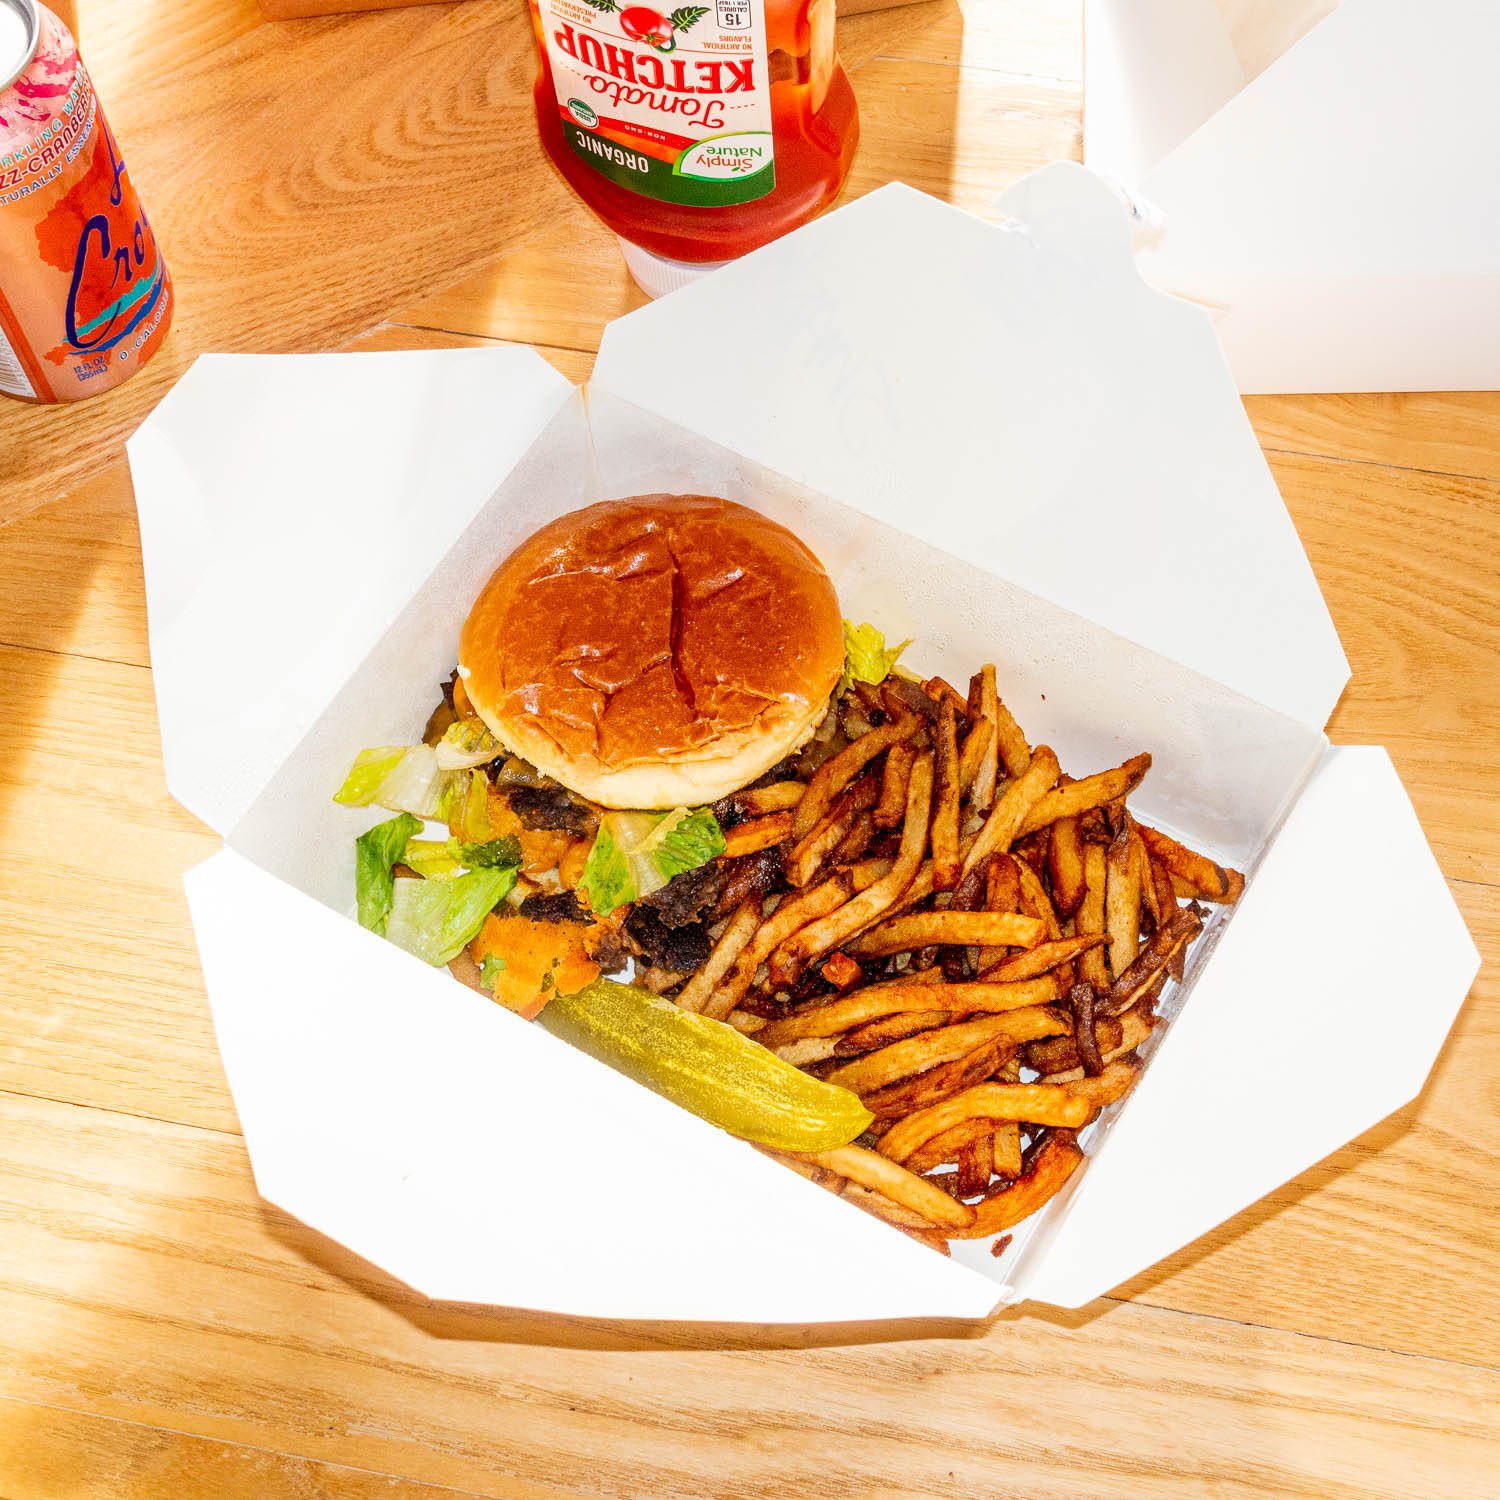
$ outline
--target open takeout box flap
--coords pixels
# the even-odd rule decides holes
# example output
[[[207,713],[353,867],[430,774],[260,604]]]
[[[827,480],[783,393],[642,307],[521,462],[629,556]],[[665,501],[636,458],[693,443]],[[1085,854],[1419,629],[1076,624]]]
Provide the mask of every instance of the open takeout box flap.
[[[1289,44],[1270,62],[1248,55],[1240,6],[1209,0],[1090,0],[1086,10],[1086,160],[1120,178],[1148,225],[1139,265],[1152,284],[1215,308],[1217,332],[1242,391],[1488,388],[1500,383],[1500,178],[1481,153],[1500,133],[1500,95],[1491,76],[1500,47],[1500,8],[1483,0],[1433,0],[1416,25],[1406,0],[1347,0],[1331,10],[1326,0],[1288,0],[1261,6]],[[1248,83],[1234,85],[1236,33]]]
[[[596,1316],[717,1321],[821,1322],[916,1316],[982,1317],[1002,1295],[994,1282],[887,1228],[757,1152],[385,942],[227,848],[187,874],[188,898],[227,1074],[261,1195],[430,1297]],[[245,942],[246,929],[276,933],[276,942]]]
[[[296,356],[205,355],[199,358],[128,443],[140,519],[152,661],[168,785],[176,799],[222,834],[232,829],[341,684],[562,405],[576,398],[572,386],[529,348]]]
[[[1017,1295],[1070,1307],[1088,1302],[1191,1242],[1383,1119],[1418,1094],[1478,969],[1479,957],[1389,758],[1379,747],[1332,747],[1300,797],[1210,954],[1199,953],[1187,1002],[1146,1047],[1147,1075],[1101,1134],[1071,1196],[1030,1242],[1014,1273]]]
[[[1132,270],[1125,217],[1112,191],[1081,167],[1057,163],[1017,185],[1001,202],[1013,221],[996,227],[902,186],[887,187],[608,326],[595,372],[595,384],[1026,588],[1281,711],[1321,728],[1349,669],[1307,560],[1242,409],[1205,313],[1149,290]]]

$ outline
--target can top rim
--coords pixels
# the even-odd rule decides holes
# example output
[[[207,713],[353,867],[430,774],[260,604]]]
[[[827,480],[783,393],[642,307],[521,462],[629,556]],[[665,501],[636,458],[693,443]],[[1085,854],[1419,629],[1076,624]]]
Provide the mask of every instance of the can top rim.
[[[20,78],[29,66],[36,52],[40,36],[40,21],[36,0],[0,0],[0,8],[14,11],[19,17],[23,27],[20,57],[11,59],[0,53],[0,93],[7,89]]]

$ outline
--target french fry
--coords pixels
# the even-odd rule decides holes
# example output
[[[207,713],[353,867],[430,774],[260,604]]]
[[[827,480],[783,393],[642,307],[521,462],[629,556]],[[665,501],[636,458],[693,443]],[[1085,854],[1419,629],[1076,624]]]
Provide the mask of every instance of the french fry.
[[[823,817],[833,799],[877,756],[895,744],[910,737],[917,727],[917,721],[908,714],[875,729],[855,740],[820,766],[809,781],[805,794],[794,810],[792,832],[797,839],[803,839]]]
[[[835,1040],[833,1046],[833,1056],[851,1057],[875,1050],[910,1036],[947,1024],[952,1018],[952,1013],[945,1011],[912,1011],[888,1015],[851,1029]]]
[[[1009,1015],[981,1017],[923,1032],[862,1056],[830,1071],[826,1076],[827,1081],[862,1095],[944,1063],[966,1056],[979,1046],[1010,1034]]]
[[[1144,753],[1131,758],[1118,767],[1067,783],[1050,791],[1029,808],[1014,836],[1020,837],[1052,824],[1062,817],[1076,816],[1088,810],[1123,798],[1139,784],[1151,766],[1151,755]]]
[[[1084,888],[1083,850],[1077,817],[1064,817],[1051,824],[1048,854],[1048,868],[1054,905],[1061,916],[1073,916],[1083,900]]]
[[[1028,1044],[1022,1049],[1021,1060],[1042,1076],[1044,1081],[1063,1081],[1055,1075],[1083,1076],[1078,1049],[1073,1034],[1048,1038]],[[1123,1021],[1112,1017],[1096,1016],[1095,1035],[1102,1054],[1108,1061],[1110,1053],[1121,1051],[1124,1034]]]
[[[974,799],[974,786],[984,768],[995,756],[995,728],[993,718],[978,718],[973,721],[973,726],[965,737],[959,754],[961,795]],[[987,800],[984,804],[973,804],[987,809],[990,804]],[[993,800],[993,783],[991,783],[989,800]]]
[[[1086,934],[1043,943],[1032,949],[1013,955],[982,971],[979,977],[981,982],[1021,982],[1040,976],[1103,944],[1106,940],[1104,934]]]
[[[805,1038],[773,1049],[780,1058],[798,1067],[827,1060],[835,1054],[835,1041],[830,1038]]]
[[[1110,987],[1102,1002],[1103,1014],[1117,1014],[1134,1005],[1169,969],[1173,962],[1186,946],[1196,939],[1202,928],[1202,920],[1189,908],[1178,908],[1170,919],[1155,932],[1133,962],[1122,972]]]
[[[836,1172],[858,1185],[878,1193],[895,1204],[923,1216],[929,1223],[945,1228],[961,1228],[973,1221],[973,1211],[884,1155],[856,1146],[848,1145],[827,1151],[812,1153],[781,1153],[795,1156],[806,1163]]]
[[[890,828],[900,826],[904,818],[908,777],[916,757],[916,751],[909,743],[899,742],[891,746],[883,764],[880,796],[873,813],[875,827]]]
[[[1047,938],[1054,941],[1061,939],[1062,931],[1054,908],[1042,880],[1030,863],[1023,859],[1017,862],[1021,888],[1022,908],[1045,922]]]
[[[1144,825],[1139,825],[1139,833],[1152,859],[1162,864],[1173,877],[1178,894],[1220,904],[1232,904],[1238,900],[1244,885],[1244,877],[1240,872],[1219,865],[1160,832]]]
[[[1010,853],[1000,852],[991,855],[984,867],[986,871],[986,887],[985,910],[1007,912],[1019,911],[1021,906],[1020,883],[1018,863]],[[1005,958],[1007,949],[1001,947],[981,945],[977,955],[977,967],[982,972]],[[977,863],[973,869],[981,868]]]
[[[675,1002],[681,1009],[700,1013],[714,990],[741,952],[751,940],[761,921],[762,903],[759,897],[751,897],[741,904],[730,918],[708,958],[678,994]]]
[[[969,1198],[983,1192],[987,1187],[993,1172],[993,1132],[987,1129],[961,1150],[956,1160],[957,1173],[956,1196],[960,1198]]]
[[[1013,1179],[1019,1177],[1023,1170],[1023,1163],[1019,1125],[1014,1122],[1004,1122],[996,1128],[992,1137],[992,1165],[994,1174]]]
[[[1044,977],[1020,982],[965,982],[944,985],[939,970],[931,970],[935,980],[897,980],[859,989],[828,1003],[802,1008],[786,1018],[770,1022],[759,1039],[772,1046],[805,1036],[841,1035],[890,1016],[941,1010],[963,1013],[1001,1013],[1043,1005],[1061,998],[1056,982]]]
[[[1046,1204],[1065,1184],[1082,1161],[1084,1155],[1070,1132],[1054,1131],[1038,1148],[1022,1175],[1014,1182],[994,1188],[974,1206],[975,1219],[968,1227],[950,1232],[954,1238],[989,1238],[1019,1224]]]
[[[1055,754],[1047,746],[1038,746],[1025,772],[1009,784],[996,802],[964,860],[965,872],[991,853],[1009,850],[1035,804],[1044,797],[1057,777],[1059,769]]]
[[[810,889],[784,899],[773,915],[761,925],[751,941],[744,947],[702,1008],[702,1014],[721,1020],[734,1009],[748,992],[760,967],[777,945],[794,935],[799,929],[843,905],[848,900],[852,887],[848,876],[840,873]]]
[[[1179,908],[1176,889],[1172,875],[1162,863],[1151,856],[1148,849],[1146,857],[1148,875],[1155,894],[1155,908],[1159,912],[1158,925],[1164,925]]]
[[[1050,1083],[1041,1087],[1054,1086],[1067,1092],[1071,1098],[1084,1104],[1090,1112],[1089,1118],[1128,1093],[1142,1071],[1143,1063],[1127,1054],[1109,1062],[1098,1076],[1081,1078],[1062,1083]]]
[[[1104,935],[1106,931],[1107,856],[1104,847],[1094,842],[1084,845],[1085,892],[1074,918],[1075,932],[1081,936]],[[1107,989],[1111,981],[1103,946],[1087,949],[1079,957],[1079,969],[1082,978],[1100,990]]]
[[[1084,1074],[1089,1077],[1096,1077],[1104,1072],[1104,1064],[1096,1035],[1095,1020],[1096,990],[1087,983],[1078,983],[1071,988],[1069,998],[1073,1019],[1073,1039]]]
[[[876,957],[915,949],[934,944],[959,946],[979,944],[1032,947],[1046,934],[1043,919],[1016,913],[969,912],[938,910],[895,917],[870,929],[847,946],[848,951],[863,958]]]
[[[934,802],[930,836],[933,867],[933,882],[935,890],[950,890],[958,884],[962,868],[959,850],[959,830],[958,825],[961,785],[956,726],[957,716],[952,702],[945,699],[941,702],[939,718],[934,734]]]
[[[728,800],[747,817],[752,817],[795,808],[801,801],[806,789],[805,784],[794,779],[734,793]]]
[[[1094,1080],[1085,1080],[1078,1085],[982,1083],[908,1115],[894,1123],[879,1141],[879,1152],[901,1163],[932,1137],[970,1118],[998,1122],[1007,1120],[1076,1129],[1089,1122],[1095,1107],[1090,1098],[1072,1091]]]
[[[957,1162],[962,1152],[980,1140],[993,1141],[994,1130],[990,1121],[970,1118],[928,1141],[904,1163],[909,1171],[925,1173],[946,1163]],[[958,1196],[972,1196],[983,1189],[983,1184],[966,1192],[959,1191],[956,1181],[953,1186]]]
[[[969,788],[970,805],[981,812],[988,812],[994,802],[1001,752],[1001,729],[995,667],[987,663],[980,672],[978,712],[981,722],[991,726]],[[1026,751],[1026,761],[1029,765],[1029,749],[1022,738],[1021,745]]]
[[[805,886],[853,829],[861,813],[873,806],[878,796],[879,785],[876,777],[868,776],[855,781],[845,794],[835,801],[823,818],[795,844],[785,859],[784,869],[787,880],[794,886]]]
[[[944,1231],[933,1228],[931,1219],[893,1202],[882,1194],[846,1179],[840,1179],[839,1196],[873,1215],[918,1237],[931,1235],[941,1238]],[[941,1240],[945,1248],[947,1240]]]
[[[1105,910],[1105,925],[1108,936],[1107,955],[1111,975],[1120,975],[1133,963],[1139,951],[1141,895],[1140,870],[1132,855],[1128,828],[1122,828],[1108,847]]]
[[[849,866],[847,870],[854,892],[863,891],[889,873],[894,863],[893,859],[882,857],[861,858]]]
[[[853,825],[833,851],[831,859],[834,866],[845,866],[860,859],[873,841],[876,833],[870,811],[859,812]]]
[[[935,676],[928,679],[922,684],[923,690],[940,709],[945,703],[953,707],[959,717],[966,718],[968,713],[968,703],[966,698],[941,676]]]
[[[953,1062],[941,1064],[909,1079],[866,1094],[862,1101],[876,1118],[870,1129],[879,1135],[897,1119],[1001,1074],[1003,1070],[1014,1063],[1015,1043],[1007,1037],[998,1037]]]
[[[876,920],[906,890],[920,866],[927,839],[932,793],[932,756],[924,753],[915,763],[909,778],[906,821],[897,858],[889,873],[836,910],[792,934],[773,951],[769,960],[772,981],[778,984],[791,984],[814,958],[844,943],[845,939]]]
[[[1024,734],[1008,708],[997,694],[994,701],[997,730],[998,753],[1008,778],[1015,780],[1023,776],[1029,767],[1033,752]],[[993,683],[993,668],[988,667],[984,670],[989,673]]]
[[[731,858],[753,853],[783,842],[793,833],[794,811],[782,811],[743,822],[726,831],[724,835],[725,845],[724,856]]]
[[[1096,1036],[1103,1040],[1106,1026],[1116,1028],[1120,1039],[1111,1046],[1105,1047],[1101,1054],[1107,1070],[1108,1066],[1132,1052],[1146,1040],[1153,1028],[1153,1018],[1133,1009],[1118,1019],[1108,1018],[1099,1021],[1096,1026]],[[1045,1075],[1046,1082],[1065,1083],[1083,1080],[1085,1076],[1083,1067],[1076,1065]],[[1052,1039],[1066,1044],[1071,1043],[1071,1038]],[[1052,1046],[1050,1041],[1038,1045]]]

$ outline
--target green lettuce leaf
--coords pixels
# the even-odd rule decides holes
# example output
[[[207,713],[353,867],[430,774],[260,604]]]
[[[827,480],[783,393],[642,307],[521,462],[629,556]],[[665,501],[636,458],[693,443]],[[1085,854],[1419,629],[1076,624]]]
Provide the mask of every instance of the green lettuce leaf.
[[[435,967],[447,963],[474,937],[487,915],[510,893],[518,875],[514,867],[479,869],[447,880],[397,880],[385,934],[389,940]]]
[[[445,770],[464,769],[482,766],[502,753],[500,745],[481,720],[467,717],[449,725],[435,747],[438,767]]]
[[[392,812],[407,812],[424,819],[445,818],[455,796],[463,797],[467,791],[469,778],[479,773],[460,770],[443,770],[438,763],[436,748],[425,744],[411,747],[382,747],[361,751],[334,800],[351,807],[376,804]],[[484,836],[488,835],[487,819]]]
[[[480,976],[481,982],[484,987],[493,991],[498,974],[504,971],[507,966],[505,958],[496,954],[487,954],[480,966]]]
[[[492,868],[507,866],[520,867],[523,858],[519,840],[513,834],[481,843],[469,843],[454,839],[447,840],[447,847],[451,855],[467,868]]]
[[[429,879],[450,879],[470,869],[508,867],[519,868],[523,860],[519,840],[512,835],[481,843],[469,843],[453,837],[445,840],[412,839],[406,847],[403,862],[420,875]]]
[[[358,919],[361,925],[379,934],[384,934],[392,905],[394,881],[393,866],[401,861],[412,836],[422,830],[421,820],[409,814],[403,813],[374,827],[356,840],[356,891]]]
[[[612,812],[604,814],[580,882],[593,910],[600,916],[663,887],[676,875],[700,866],[725,851],[724,835],[710,808],[680,808],[666,814],[639,812]]]
[[[910,638],[892,649],[887,649],[884,636],[876,627],[867,623],[855,625],[846,619],[843,623],[845,648],[845,665],[838,691],[842,694],[854,680],[872,685],[883,682],[895,666],[900,656],[911,643]]]

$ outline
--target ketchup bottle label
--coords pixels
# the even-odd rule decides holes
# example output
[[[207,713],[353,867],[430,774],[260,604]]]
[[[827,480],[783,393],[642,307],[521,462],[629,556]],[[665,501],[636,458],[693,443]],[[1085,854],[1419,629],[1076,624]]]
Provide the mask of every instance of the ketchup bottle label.
[[[606,0],[534,0],[547,53],[565,140],[576,154],[607,179],[647,197],[678,204],[713,207],[745,203],[768,195],[775,185],[774,146],[763,0],[716,0],[661,12],[649,6]]]

